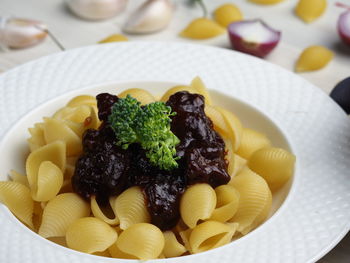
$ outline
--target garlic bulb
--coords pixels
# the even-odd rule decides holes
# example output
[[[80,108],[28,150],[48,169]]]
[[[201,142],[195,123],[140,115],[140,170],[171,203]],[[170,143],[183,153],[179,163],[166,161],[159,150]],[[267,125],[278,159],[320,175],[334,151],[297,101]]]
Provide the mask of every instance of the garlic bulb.
[[[148,0],[138,8],[129,18],[123,28],[123,31],[130,33],[134,33],[138,34],[155,32],[164,29],[169,24],[172,18],[173,14],[174,8],[170,0]]]
[[[125,9],[128,0],[65,0],[68,6],[73,13],[82,18],[90,20],[97,20],[106,19],[114,16]]]
[[[33,20],[17,18],[9,17],[2,17],[0,20],[0,43],[3,47],[16,48],[23,48],[38,44],[41,41],[46,38],[47,34],[47,27],[41,22]]]

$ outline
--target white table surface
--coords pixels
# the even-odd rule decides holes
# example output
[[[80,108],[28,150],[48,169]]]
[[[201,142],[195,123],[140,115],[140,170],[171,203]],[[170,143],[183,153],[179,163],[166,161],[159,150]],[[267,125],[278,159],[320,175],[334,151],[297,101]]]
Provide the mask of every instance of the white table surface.
[[[265,59],[292,71],[296,60],[303,49],[311,45],[323,45],[335,51],[335,57],[327,67],[318,71],[299,74],[328,94],[340,80],[350,76],[350,48],[343,45],[339,39],[336,28],[337,19],[340,13],[344,12],[344,9],[335,6],[335,0],[328,0],[328,6],[324,15],[310,24],[306,24],[296,17],[293,10],[298,0],[285,0],[277,5],[267,6],[255,5],[246,0],[204,0],[207,4],[209,11],[214,10],[216,6],[228,2],[234,2],[241,10],[246,19],[260,18],[273,27],[282,31],[282,39],[276,49]],[[65,6],[63,0],[0,0],[0,15],[12,15],[40,20],[45,22],[51,31],[66,49],[70,49],[95,44],[102,39],[112,34],[121,33],[121,27],[127,17],[143,0],[130,0],[125,12],[111,19],[94,22],[79,19],[69,12]],[[177,34],[194,18],[202,15],[200,7],[190,9],[184,3],[188,0],[177,0],[175,16],[168,28],[161,32],[149,35],[127,35],[130,41],[155,40],[168,41],[188,41],[194,43],[217,46],[225,48],[229,48],[228,36],[224,35],[209,40],[193,41],[180,38]],[[31,60],[60,51],[60,50],[51,39],[47,38],[43,43],[31,48],[20,50],[13,50],[6,52],[0,52],[0,72],[4,71]],[[324,263],[341,263],[350,262],[350,234],[348,234],[338,245],[318,262]],[[350,4],[349,0],[337,1]]]

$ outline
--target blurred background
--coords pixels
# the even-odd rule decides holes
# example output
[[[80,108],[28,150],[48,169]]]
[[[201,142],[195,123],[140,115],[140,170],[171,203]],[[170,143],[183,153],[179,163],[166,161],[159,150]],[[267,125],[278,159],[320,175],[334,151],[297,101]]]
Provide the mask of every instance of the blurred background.
[[[96,44],[103,45],[101,42],[136,41],[181,41],[230,49],[239,49],[239,44],[248,44],[261,51],[266,43],[271,49],[269,53],[264,51],[261,58],[295,72],[328,94],[337,86],[332,96],[347,112],[348,110],[344,104],[344,94],[348,95],[346,104],[350,107],[350,79],[346,80],[350,75],[350,0],[214,0],[67,0],[0,0],[0,73],[32,60],[57,52]],[[350,238],[349,234],[319,262],[335,263],[350,262]],[[242,23],[237,27],[231,27],[231,35],[237,36],[231,43],[226,26],[229,22]],[[266,25],[258,22],[244,24],[244,20],[261,19]],[[311,46],[317,46],[317,48],[306,49]],[[249,53],[249,49],[242,52]],[[171,8],[166,7],[170,4]]]

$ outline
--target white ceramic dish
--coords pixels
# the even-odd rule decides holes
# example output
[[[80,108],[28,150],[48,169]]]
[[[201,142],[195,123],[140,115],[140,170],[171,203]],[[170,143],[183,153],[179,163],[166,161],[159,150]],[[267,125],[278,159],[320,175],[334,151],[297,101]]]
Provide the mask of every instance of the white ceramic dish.
[[[5,179],[8,171],[13,168],[23,168],[25,153],[25,140],[28,135],[26,129],[43,116],[49,115],[75,95],[82,93],[96,93],[129,87],[131,82],[139,81],[143,88],[149,89],[155,94],[174,83],[186,83],[199,74],[212,92],[217,103],[232,110],[242,119],[245,124],[269,134],[273,139],[275,145],[290,148],[297,156],[297,169],[292,186],[288,185],[275,200],[274,209],[278,209],[289,190],[288,196],[279,210],[267,222],[251,233],[237,241],[217,249],[196,255],[164,260],[170,262],[309,262],[317,260],[336,244],[349,231],[350,213],[350,182],[348,172],[350,165],[350,125],[346,116],[327,96],[305,81],[291,73],[260,60],[227,50],[184,44],[136,42],[83,48],[47,57],[24,65],[5,74],[0,78],[1,100],[0,104],[1,136],[11,127],[9,134],[2,138],[0,168],[1,179]],[[0,205],[0,262],[97,262],[110,262],[119,260],[96,257],[69,250],[42,239],[22,225],[18,221],[5,207]],[[56,98],[34,110],[18,122],[19,118],[31,109],[48,100]],[[83,91],[75,91],[82,87],[90,87]],[[252,108],[238,100],[247,102]],[[261,115],[255,108],[266,114]],[[230,96],[240,99],[234,101]]]

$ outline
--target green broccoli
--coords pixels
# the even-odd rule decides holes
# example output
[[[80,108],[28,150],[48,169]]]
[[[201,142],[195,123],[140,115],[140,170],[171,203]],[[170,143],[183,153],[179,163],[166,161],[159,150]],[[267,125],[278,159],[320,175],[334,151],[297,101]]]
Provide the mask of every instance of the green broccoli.
[[[175,147],[181,141],[174,135],[170,129],[171,116],[175,115],[177,112],[171,112],[171,107],[167,106],[162,102],[155,102],[141,107],[139,102],[128,94],[126,98],[121,98],[113,105],[111,114],[109,117],[109,121],[117,139],[116,143],[126,150],[131,143],[140,143],[142,148],[146,150],[146,155],[152,164],[165,170],[169,170],[178,167]]]

